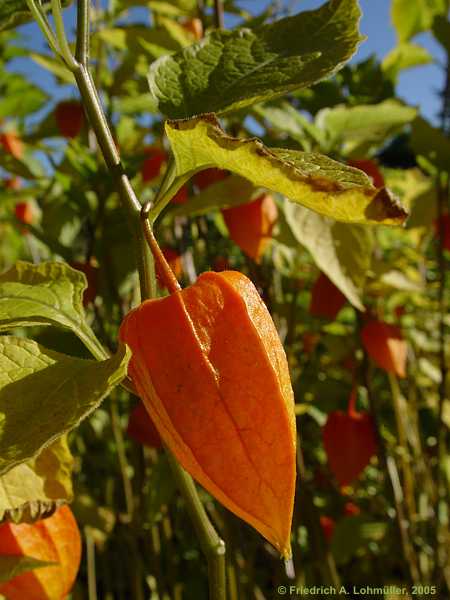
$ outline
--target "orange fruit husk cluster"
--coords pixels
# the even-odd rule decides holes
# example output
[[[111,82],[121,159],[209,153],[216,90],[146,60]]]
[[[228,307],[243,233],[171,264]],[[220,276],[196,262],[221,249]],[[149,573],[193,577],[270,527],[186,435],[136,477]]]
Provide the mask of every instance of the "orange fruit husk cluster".
[[[90,304],[93,303],[97,295],[98,282],[99,276],[99,268],[95,259],[91,259],[89,262],[75,261],[69,262],[70,266],[84,273],[87,280],[87,287],[84,291],[83,296],[83,306],[86,307]]]
[[[24,150],[22,141],[18,135],[14,131],[4,133],[0,134],[0,145],[2,145],[5,151],[10,154],[14,157],[19,160],[23,157]]]
[[[256,262],[260,262],[265,250],[270,242],[272,237],[272,231],[278,217],[278,211],[272,196],[268,194],[264,194],[255,200],[248,203],[222,210],[223,217],[231,238],[240,248],[241,250]]]
[[[50,517],[31,524],[23,523],[19,524],[7,523],[0,526],[0,555],[28,556],[45,561],[59,563],[54,566],[44,567],[23,573],[0,585],[0,592],[10,600],[62,600],[67,597],[75,581],[79,568],[81,556],[81,540],[79,530],[71,509],[66,505],[61,507]]]
[[[32,224],[34,217],[34,213],[32,205],[28,202],[20,202],[15,205],[15,215],[17,219],[21,222],[25,224]]]
[[[85,121],[85,117],[83,108],[80,102],[73,100],[68,100],[59,103],[55,109],[55,120],[60,134],[68,139],[75,138],[81,131]]]
[[[162,447],[162,440],[145,406],[141,400],[134,408],[131,412],[129,417],[127,429],[127,434],[138,443],[148,447],[157,449]]]
[[[311,299],[309,309],[309,313],[314,316],[326,318],[332,320],[334,320],[347,301],[345,296],[325,274],[321,273],[315,282],[311,294]]]
[[[296,433],[293,395],[285,354],[272,319],[252,282],[239,272],[227,271],[203,273],[194,284],[164,298],[147,300],[127,315],[120,328],[120,337],[133,351],[128,372],[164,442],[182,465],[196,480],[229,509],[254,527],[286,557],[290,556],[290,534],[295,488]]]
[[[207,188],[211,185],[220,181],[226,178],[230,174],[226,171],[218,168],[209,168],[196,173],[193,178],[193,181],[195,185],[200,191]]]
[[[202,21],[198,18],[189,18],[184,20],[181,24],[184,29],[191,34],[194,39],[198,40],[202,39],[203,35],[203,26]]]
[[[162,149],[155,146],[150,146],[145,149],[145,158],[141,167],[141,173],[143,182],[151,181],[160,175],[163,165],[167,160],[167,153]]]
[[[355,410],[356,390],[354,389],[351,394],[347,413],[340,411],[334,411],[329,414],[323,430],[323,442],[330,468],[336,479],[341,486],[347,486],[355,480],[369,463],[372,457],[377,451],[377,445],[375,425],[370,414],[366,412],[359,412]]]
[[[378,366],[386,371],[394,374],[401,378],[406,377],[407,345],[398,326],[373,319],[367,322],[361,330],[361,336],[362,344],[367,353]]]

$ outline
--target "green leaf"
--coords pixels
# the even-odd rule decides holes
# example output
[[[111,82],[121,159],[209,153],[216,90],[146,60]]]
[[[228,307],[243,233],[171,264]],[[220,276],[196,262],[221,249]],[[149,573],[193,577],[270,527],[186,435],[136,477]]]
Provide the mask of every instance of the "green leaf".
[[[362,297],[366,276],[370,267],[373,244],[373,233],[371,229],[362,226],[340,223],[317,214],[302,207],[285,201],[284,208],[285,218],[296,240],[308,250],[316,264],[341,291],[357,309],[364,311]]]
[[[157,113],[157,107],[150,93],[140,94],[131,95],[119,98],[114,98],[114,109],[121,114],[126,115],[138,113]]]
[[[371,541],[378,541],[382,540],[386,532],[387,524],[382,522],[374,522],[368,521],[366,517],[357,515],[344,518],[337,523],[331,542],[331,551],[337,563],[342,564],[350,560],[357,550],[367,545]]]
[[[438,15],[446,15],[449,9],[449,0],[392,0],[391,11],[392,22],[397,32],[400,42],[406,42],[417,34],[430,28],[432,25],[434,17]]]
[[[446,51],[450,57],[450,21],[446,17],[442,16],[437,16],[433,22],[433,28],[432,26],[434,36],[443,47]]]
[[[127,50],[135,54],[142,53],[142,49],[146,44],[150,44],[165,49],[165,51],[177,51],[181,49],[186,42],[183,44],[177,36],[179,32],[178,28],[172,29],[167,20],[162,20],[161,26],[154,28],[150,28],[147,26],[135,24],[114,28],[101,29],[96,35],[103,41],[110,45],[117,50]]]
[[[450,173],[450,139],[439,129],[432,126],[425,120],[419,117],[413,123],[412,128],[411,145],[414,152],[424,157],[439,170],[445,171]]]
[[[16,27],[17,26],[28,21],[32,20],[32,16],[27,6],[26,0],[0,0],[0,31]],[[42,7],[44,10],[48,10],[50,6],[50,1],[45,2],[42,2]],[[67,6],[70,4],[70,0],[63,0],[62,2],[63,6]]]
[[[0,522],[8,521],[21,522],[32,522],[40,519],[57,509],[62,503],[71,501],[73,494],[71,478],[73,459],[67,444],[66,436],[61,436],[56,441],[46,448],[35,458],[30,461],[20,464],[10,470],[0,478]]]
[[[0,555],[0,583],[4,583],[24,573],[35,569],[54,565],[56,563],[41,560],[31,557],[26,556]]]
[[[433,62],[433,58],[429,52],[421,46],[414,44],[405,42],[398,45],[385,57],[382,63],[382,68],[386,76],[394,80],[396,79],[400,71]]]
[[[227,136],[213,115],[204,115],[190,120],[170,121],[166,122],[166,132],[171,144],[175,159],[177,175],[182,176],[214,166],[231,171],[244,177],[255,185],[281,193],[291,200],[337,220],[368,224],[399,224],[406,218],[407,212],[385,188],[377,190],[362,171],[337,162],[322,155],[282,149],[268,149],[256,138],[240,139]]]
[[[146,488],[147,495],[145,503],[146,517],[149,523],[153,524],[163,518],[163,507],[171,501],[176,491],[176,486],[173,478],[168,460],[166,454],[160,453],[158,456],[157,461],[153,464],[151,472]]]
[[[310,151],[314,145],[323,146],[323,133],[299,111],[287,102],[282,101],[276,106],[268,105],[255,107],[253,111],[257,116],[261,117],[270,124],[271,127],[290,136],[300,144],[303,150]]]
[[[360,11],[357,0],[331,0],[317,10],[305,12],[254,29],[216,30],[197,43],[174,55],[161,57],[151,65],[149,75],[150,91],[158,102],[160,111],[171,118],[183,118],[206,112],[227,113],[249,105],[283,95],[290,91],[309,86],[332,74],[351,58],[361,40],[358,30]]]
[[[395,133],[414,120],[417,114],[417,109],[406,106],[395,100],[387,100],[378,104],[370,105],[362,105],[351,107],[341,106],[321,111],[317,117],[317,124],[323,128],[328,134],[330,148],[337,148],[342,145],[341,151],[347,155],[358,151],[359,155],[364,155],[365,151],[360,148],[374,144],[381,145],[385,143],[387,137]]]
[[[11,336],[0,336],[0,474],[32,458],[63,434],[78,426],[81,421],[88,416],[126,375],[130,352],[124,345],[120,345],[116,354],[104,361],[87,360],[70,357],[47,349],[33,341]]]
[[[37,265],[20,261],[8,271],[0,276],[0,332],[19,326],[46,325],[56,325],[72,330],[92,353],[98,358],[105,358],[107,355],[88,324],[85,317],[82,302],[83,293],[87,286],[86,276],[64,263],[52,262],[45,262]]]
[[[434,221],[437,217],[437,206],[436,187],[432,178],[427,176],[418,168],[411,169],[400,169],[396,170],[390,169],[384,171],[385,180],[388,184],[400,198],[402,202],[408,209],[410,213],[406,223],[406,228],[411,228],[422,227],[427,228],[432,226]]]
[[[30,56],[38,65],[50,72],[58,79],[63,83],[71,84],[75,84],[74,76],[60,60],[53,57],[49,55],[32,52]]]
[[[0,117],[5,117],[9,116],[17,118],[24,117],[31,113],[40,109],[48,100],[48,96],[39,88],[31,83],[22,75],[15,73],[10,73],[6,72],[0,73]]]
[[[32,179],[39,178],[43,174],[41,165],[28,151],[26,156],[19,160],[14,157],[10,154],[2,151],[0,154],[0,167],[13,174],[28,179]]]
[[[190,199],[184,204],[178,206],[171,211],[171,214],[175,216],[196,215],[203,214],[215,209],[227,208],[248,202],[260,195],[262,191],[254,186],[251,182],[237,175],[232,175],[227,177],[223,180],[212,184],[202,191]]]

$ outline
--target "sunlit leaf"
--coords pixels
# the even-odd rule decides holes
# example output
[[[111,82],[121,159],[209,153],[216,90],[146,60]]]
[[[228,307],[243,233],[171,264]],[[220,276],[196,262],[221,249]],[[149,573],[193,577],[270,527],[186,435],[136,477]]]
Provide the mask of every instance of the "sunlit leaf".
[[[221,128],[214,116],[205,115],[190,120],[168,121],[165,128],[174,152],[178,176],[215,166],[243,176],[254,184],[281,193],[291,200],[324,215],[339,220],[357,223],[374,224],[380,223],[399,224],[407,217],[406,211],[385,188],[375,189],[366,174],[359,170],[337,162],[323,155],[283,149],[268,149],[257,138],[241,139],[228,136]]]
[[[393,0],[391,6],[391,16],[393,24],[397,32],[400,42],[407,41],[422,31],[429,29],[432,25],[434,17],[438,15],[445,15],[449,9],[449,0]]]
[[[308,249],[317,265],[340,290],[357,309],[364,310],[362,299],[364,284],[371,261],[371,256],[373,248],[373,232],[369,228],[360,226],[337,222],[317,214],[301,206],[285,202],[284,209],[286,220],[298,242]]]
[[[60,436],[75,427],[98,406],[103,399],[126,375],[127,365],[131,353],[122,344],[115,355],[104,361],[87,360],[74,358],[48,350],[33,341],[11,336],[0,336],[0,474],[34,457]]]
[[[364,156],[367,147],[374,144],[384,145],[386,137],[395,133],[414,120],[418,111],[395,100],[387,100],[378,104],[370,105],[348,106],[341,105],[330,109],[324,109],[317,117],[317,124],[326,131],[329,138],[329,146],[334,149],[342,145],[341,151],[346,154],[357,153]]]
[[[82,302],[83,293],[87,286],[85,275],[63,263],[51,262],[45,262],[37,265],[20,261],[8,271],[0,276],[0,332],[19,326],[44,325],[54,325],[64,327],[73,331],[88,348],[95,351],[99,356],[106,356],[105,352],[96,338],[85,318]]]
[[[387,77],[395,80],[400,71],[433,62],[433,59],[430,53],[424,47],[414,44],[405,42],[398,45],[385,57],[382,63],[382,67]]]

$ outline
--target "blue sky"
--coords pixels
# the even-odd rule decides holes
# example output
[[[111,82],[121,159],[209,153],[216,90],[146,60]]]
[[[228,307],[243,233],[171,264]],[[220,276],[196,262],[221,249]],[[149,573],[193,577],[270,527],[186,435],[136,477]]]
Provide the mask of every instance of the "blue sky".
[[[398,91],[400,97],[404,99],[410,104],[418,107],[423,115],[432,121],[436,122],[440,101],[436,92],[443,88],[444,76],[443,69],[438,63],[443,64],[445,59],[445,52],[429,33],[425,33],[417,36],[413,41],[424,46],[435,58],[437,63],[416,68],[402,73],[399,80]],[[361,44],[359,51],[353,60],[359,62],[374,53],[381,59],[396,45],[396,34],[390,22],[390,0],[360,0],[363,16],[361,23],[361,32],[367,36],[367,40]],[[32,62],[25,59],[17,59],[14,64],[14,69],[26,73],[35,81],[55,95],[55,89],[52,76]],[[35,24],[29,24],[20,28],[27,38],[29,47],[42,51],[45,47],[41,33]],[[297,0],[295,7],[296,11],[313,9],[323,4],[323,0]],[[260,11],[263,5],[263,0],[243,0],[240,5],[255,13]],[[69,30],[73,27],[75,10],[73,5],[65,14]],[[60,90],[56,94],[55,100],[68,95],[74,95],[75,91]]]

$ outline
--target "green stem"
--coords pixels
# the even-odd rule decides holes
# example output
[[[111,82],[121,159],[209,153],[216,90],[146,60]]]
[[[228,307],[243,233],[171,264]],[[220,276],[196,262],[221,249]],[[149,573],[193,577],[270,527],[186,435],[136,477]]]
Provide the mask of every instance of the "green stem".
[[[403,492],[400,483],[396,464],[394,458],[389,455],[383,438],[381,434],[379,419],[380,412],[378,403],[372,389],[368,354],[364,351],[362,366],[361,364],[362,377],[367,393],[371,413],[374,420],[378,451],[379,460],[388,478],[390,494],[395,507],[397,526],[402,549],[402,553],[401,557],[408,582],[411,586],[421,581],[413,545],[410,538],[408,524],[405,514]]]
[[[86,542],[87,571],[88,581],[88,600],[98,600],[96,585],[96,575],[95,552],[95,543],[89,526],[85,526],[84,530]]]
[[[44,35],[50,47],[56,56],[60,57],[57,41],[45,15],[39,5],[34,2],[34,0],[26,0],[29,9],[37,23]]]
[[[303,518],[308,531],[311,547],[311,553],[317,561],[315,566],[320,574],[321,579],[321,583],[332,586],[339,590],[340,586],[340,581],[333,555],[332,554],[325,539],[320,523],[320,515],[314,503],[313,495],[307,480],[303,453],[299,437],[297,440],[297,462],[298,478],[303,509]]]
[[[84,66],[88,66],[89,54],[89,34],[90,12],[90,0],[77,2],[77,34],[75,56],[77,62]]]
[[[218,29],[223,29],[224,27],[224,13],[223,0],[214,0],[214,9],[215,27]]]
[[[443,174],[439,173],[437,183],[437,202],[439,230],[439,236],[437,252],[437,258],[439,274],[438,304],[439,308],[439,365],[441,376],[438,391],[439,396],[436,435],[437,441],[437,459],[435,476],[437,493],[436,544],[435,579],[442,585],[441,580],[445,574],[445,569],[449,570],[448,537],[448,522],[441,517],[447,511],[448,501],[448,487],[446,483],[447,437],[447,428],[443,420],[445,404],[448,396],[447,389],[448,369],[446,351],[446,328],[445,319],[447,312],[447,304],[445,295],[446,273],[447,268],[444,250],[445,227],[443,221],[444,211],[448,207],[449,187],[449,179],[450,175],[446,175],[446,181],[443,183]]]
[[[411,459],[409,449],[408,439],[411,435],[408,435],[409,424],[407,422],[409,416],[408,409],[405,399],[401,393],[400,387],[396,376],[392,373],[388,373],[388,377],[390,385],[398,436],[398,445],[400,452],[400,457],[401,469],[403,477],[403,484],[404,492],[410,523],[416,522],[416,512],[414,488],[414,479],[411,467]]]
[[[129,523],[133,520],[134,508],[134,501],[132,484],[128,474],[128,464],[122,430],[119,421],[117,405],[117,400],[114,393],[110,396],[110,410],[111,424],[116,447],[117,456],[122,480],[127,515],[126,516]]]
[[[193,523],[203,552],[207,558],[208,565],[210,600],[224,600],[226,596],[225,551],[226,551],[224,542],[218,535],[210,521],[201,502],[192,479],[176,460],[170,451],[167,451],[169,462],[171,466],[174,477],[186,503],[187,509]]]
[[[55,24],[56,36],[58,42],[60,54],[69,69],[73,71],[78,65],[74,58],[66,37],[60,0],[51,0],[52,12]]]

